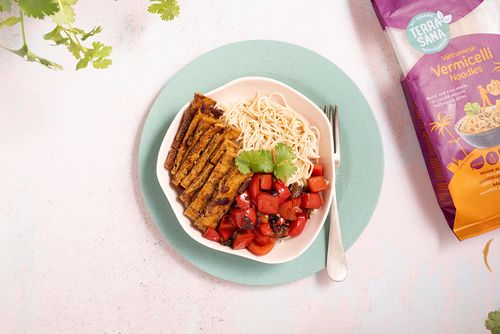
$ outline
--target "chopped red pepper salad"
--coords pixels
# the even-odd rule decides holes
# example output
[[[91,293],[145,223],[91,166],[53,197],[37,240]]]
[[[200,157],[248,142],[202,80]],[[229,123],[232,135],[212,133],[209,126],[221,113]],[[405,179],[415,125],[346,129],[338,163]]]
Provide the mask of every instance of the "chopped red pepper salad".
[[[286,186],[284,182],[270,173],[257,173],[253,175],[246,189],[241,189],[241,193],[235,198],[229,213],[223,216],[216,229],[208,228],[202,236],[208,239],[229,246],[236,250],[245,248],[255,255],[260,256],[267,254],[274,248],[277,238],[295,237],[301,234],[307,224],[313,210],[318,209],[324,204],[323,192],[328,189],[328,181],[323,178],[323,167],[315,163],[311,176],[307,181],[307,187],[302,187],[296,184]]]

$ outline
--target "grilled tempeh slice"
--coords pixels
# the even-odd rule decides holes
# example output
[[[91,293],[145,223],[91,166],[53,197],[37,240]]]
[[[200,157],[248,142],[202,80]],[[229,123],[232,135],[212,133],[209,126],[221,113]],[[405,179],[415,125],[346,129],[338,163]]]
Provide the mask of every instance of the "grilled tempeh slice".
[[[189,188],[191,183],[194,182],[203,170],[205,165],[210,161],[213,165],[217,162],[228,147],[231,147],[237,150],[238,146],[233,142],[239,135],[240,131],[233,128],[226,128],[225,132],[221,135],[216,135],[212,140],[209,145],[204,152],[203,156],[196,162],[195,166],[191,169],[186,177],[185,176],[180,185],[185,189]],[[212,160],[212,156],[214,157]]]
[[[209,162],[205,164],[205,165],[203,170],[194,181],[190,183],[189,187],[186,188],[180,196],[181,201],[187,206],[190,204],[200,188],[202,188],[205,183],[209,177],[212,171],[215,166]]]
[[[246,174],[242,174],[234,165],[231,170],[227,175],[222,182],[219,183],[216,191],[209,203],[207,205],[203,214],[196,219],[193,223],[196,227],[202,230],[206,230],[208,227],[216,228],[219,221],[229,210],[234,199],[237,194],[240,186],[252,176],[252,173]]]
[[[189,207],[185,210],[184,214],[194,221],[199,217],[212,197],[219,183],[230,170],[233,166],[236,154],[236,150],[232,149],[233,150],[226,150],[212,171],[209,177],[203,186],[199,191],[195,199],[190,203]]]
[[[198,110],[203,109],[202,106],[211,107],[215,106],[216,101],[195,92],[193,100],[186,110],[184,111],[179,128],[177,132],[173,142],[171,148],[165,161],[164,166],[167,170],[171,170],[173,166],[177,153],[179,147],[180,147],[184,137],[192,121],[195,114]]]
[[[218,120],[210,116],[206,115],[199,111],[194,117],[185,136],[181,145],[178,149],[177,153],[171,172],[174,176],[179,169],[186,154],[192,146],[197,142],[200,137],[208,128],[214,124]]]
[[[206,131],[207,132],[202,133],[198,141],[191,148],[185,157],[182,163],[174,177],[172,181],[177,187],[181,182],[190,172],[194,166],[202,164],[198,160],[204,160],[203,163],[207,161],[203,159],[204,154],[206,157],[206,149],[215,135],[224,131],[225,126],[221,123],[216,123]]]

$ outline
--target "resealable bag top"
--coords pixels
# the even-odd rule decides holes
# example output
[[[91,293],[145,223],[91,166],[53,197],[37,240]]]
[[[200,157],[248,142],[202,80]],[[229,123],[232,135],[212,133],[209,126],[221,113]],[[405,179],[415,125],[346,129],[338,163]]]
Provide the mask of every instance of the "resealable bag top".
[[[372,0],[375,11],[394,48],[403,72],[402,84],[417,135],[438,202],[451,229],[460,240],[493,230],[500,227],[500,23],[500,0],[427,0],[423,1],[403,0]]]

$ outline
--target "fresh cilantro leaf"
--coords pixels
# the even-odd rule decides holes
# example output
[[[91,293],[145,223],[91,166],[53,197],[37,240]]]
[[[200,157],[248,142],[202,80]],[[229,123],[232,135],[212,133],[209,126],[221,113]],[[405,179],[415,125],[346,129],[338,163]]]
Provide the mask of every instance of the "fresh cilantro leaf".
[[[11,0],[0,0],[0,12],[6,11],[10,11],[11,7]]]
[[[80,60],[77,64],[76,66],[76,70],[79,70],[87,67],[90,60],[86,57],[81,59]]]
[[[486,328],[490,330],[493,334],[500,334],[500,310],[492,312],[488,313],[488,318],[485,322],[485,324]]]
[[[251,171],[256,172],[263,172],[268,173],[273,172],[276,177],[284,181],[285,181],[297,171],[297,168],[293,162],[296,157],[291,147],[284,144],[280,143],[275,146],[274,151],[275,155],[274,162],[273,159],[272,152],[268,150],[257,150],[245,151],[239,154],[235,161],[237,166],[241,173],[246,174]]]
[[[94,42],[92,43],[93,49],[93,58],[103,58],[107,57],[111,54],[112,48],[113,47],[107,46],[99,42]]]
[[[99,42],[93,42],[92,44],[93,48],[84,50],[84,57],[78,62],[76,66],[76,70],[78,70],[87,67],[91,61],[94,68],[100,69],[109,67],[112,63],[112,59],[106,58],[111,54],[112,48],[103,44]]]
[[[62,5],[60,9],[55,14],[51,15],[51,17],[52,21],[58,25],[62,26],[66,24],[70,24],[74,22],[75,18],[75,12],[73,7],[77,2],[77,0],[60,0],[61,5]]]
[[[246,174],[251,171],[256,172],[273,172],[273,166],[272,155],[270,151],[266,150],[252,150],[250,151],[245,151],[239,154],[235,160],[237,166],[241,173]]]
[[[292,161],[296,156],[293,151],[291,147],[287,145],[282,143],[278,143],[275,147],[275,157],[276,161],[275,162],[276,164],[280,164],[285,161]]]
[[[275,165],[274,170],[274,174],[277,178],[283,180],[281,181],[285,181],[290,177],[297,171],[297,167],[290,161],[285,161],[280,164]]]
[[[79,45],[72,39],[69,39],[69,42],[68,49],[71,53],[77,60],[81,59],[81,49]]]
[[[9,17],[4,20],[0,20],[0,27],[4,26],[9,27],[11,27],[15,25],[21,21],[20,17],[12,16],[10,17]]]
[[[84,41],[90,37],[91,37],[101,32],[102,31],[102,27],[100,26],[95,26],[91,31],[87,32],[83,32],[82,37],[81,36],[82,41]]]
[[[54,14],[59,11],[59,7],[56,0],[19,0],[18,2],[19,6],[26,15],[35,18],[41,19],[48,15]]]
[[[56,63],[42,57],[38,56],[30,51],[25,43],[19,50],[5,49],[9,51],[20,56],[28,61],[33,62],[37,62],[51,69],[63,70],[62,66]]]
[[[56,26],[53,30],[43,36],[44,39],[47,40],[53,41],[56,45],[62,45],[60,44],[68,45],[68,38],[63,36],[62,35],[63,28],[59,26]]]
[[[162,20],[167,21],[173,20],[178,15],[180,10],[177,0],[150,0],[151,4],[148,8],[148,12],[155,14],[159,14]]]
[[[107,58],[105,59],[101,59],[103,58],[99,59],[98,59],[92,62],[93,67],[99,69],[103,69],[108,67],[112,64],[112,60]]]
[[[246,151],[241,153],[235,158],[235,163],[237,167],[241,173],[246,174],[250,173],[251,171],[250,167],[252,158],[252,151]]]

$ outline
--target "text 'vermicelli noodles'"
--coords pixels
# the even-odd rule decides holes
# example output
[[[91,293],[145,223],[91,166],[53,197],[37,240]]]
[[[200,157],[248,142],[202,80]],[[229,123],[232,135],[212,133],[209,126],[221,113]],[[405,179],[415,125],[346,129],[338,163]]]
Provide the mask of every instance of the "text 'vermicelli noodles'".
[[[268,96],[261,96],[258,92],[254,98],[237,102],[229,105],[220,106],[225,110],[224,116],[226,123],[241,129],[241,134],[239,140],[242,146],[242,150],[272,149],[276,144],[281,142],[290,146],[296,155],[295,164],[298,170],[287,181],[287,185],[296,182],[304,184],[306,179],[310,178],[314,159],[320,158],[319,149],[320,132],[316,127],[311,126],[294,110],[288,105],[284,96],[278,93],[273,93]]]

